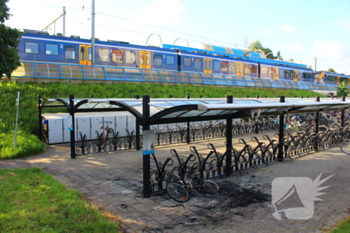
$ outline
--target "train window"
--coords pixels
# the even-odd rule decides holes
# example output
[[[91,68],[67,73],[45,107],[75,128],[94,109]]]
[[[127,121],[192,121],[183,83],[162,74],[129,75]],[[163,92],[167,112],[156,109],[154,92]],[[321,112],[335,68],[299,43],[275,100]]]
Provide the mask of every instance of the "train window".
[[[36,54],[40,53],[39,52],[39,43],[31,42],[25,42],[25,53]]]
[[[46,55],[58,55],[59,53],[59,46],[56,44],[46,44]]]
[[[83,61],[85,60],[86,56],[86,47],[85,46],[81,46],[80,49],[80,60]]]
[[[135,64],[136,62],[136,53],[132,51],[125,51],[125,62],[129,64]]]
[[[298,71],[294,71],[294,75],[293,79],[298,79],[299,75],[298,76]]]
[[[91,61],[92,61],[92,49],[90,46],[88,49],[88,54],[89,52],[88,56],[88,60]]]
[[[303,80],[303,73],[302,72],[298,72],[298,80]]]
[[[312,79],[311,74],[312,73],[303,73],[302,76],[303,74],[303,79],[306,81],[311,81],[311,77]]]
[[[223,72],[227,72],[228,70],[228,62],[222,62],[221,65],[221,71]]]
[[[156,66],[162,66],[162,55],[160,55],[154,54],[153,59],[153,65]]]
[[[120,50],[112,50],[112,61],[115,63],[123,63],[123,52]]]
[[[248,64],[244,64],[244,74],[249,75],[250,75],[250,65]]]
[[[267,67],[265,66],[261,66],[261,77],[264,78],[268,78],[267,71]]]
[[[204,70],[207,70],[212,71],[212,60],[210,59],[205,59],[204,62]]]
[[[271,78],[273,77],[273,67],[269,67],[268,70],[268,77]]]
[[[75,47],[73,46],[66,45],[65,48],[65,59],[69,60],[67,59],[70,59],[71,60],[76,58],[76,54]]]
[[[258,72],[258,67],[255,65],[251,65],[251,73],[253,74],[257,74]]]
[[[195,67],[194,68],[199,70],[200,69],[202,68],[201,60],[199,59],[195,59],[195,64],[194,65]]]
[[[98,51],[98,57],[99,61],[104,62],[109,62],[110,60],[110,55],[109,57],[110,51],[110,50],[106,48],[99,48]]]
[[[228,65],[229,73],[235,74],[235,63],[230,62]]]
[[[279,77],[278,75],[279,79],[283,79],[284,75],[284,70],[283,69],[279,69]]]
[[[174,65],[175,64],[175,60],[174,56],[166,56],[166,64],[169,65]]]
[[[332,82],[336,82],[336,77],[335,76],[327,75],[327,80]]]
[[[191,62],[191,58],[184,58],[184,66],[191,66],[192,65]]]
[[[213,64],[214,71],[216,71],[216,72],[220,71],[220,62],[216,61],[214,61]]]

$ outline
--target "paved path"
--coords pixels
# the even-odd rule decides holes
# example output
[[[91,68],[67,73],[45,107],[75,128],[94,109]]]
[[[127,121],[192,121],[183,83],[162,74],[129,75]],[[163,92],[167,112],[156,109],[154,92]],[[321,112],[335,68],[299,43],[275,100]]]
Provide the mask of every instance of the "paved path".
[[[343,154],[338,147],[301,157],[291,159],[287,159],[283,162],[244,171],[218,181],[222,185],[236,185],[241,188],[242,195],[230,199],[220,199],[213,197],[193,197],[187,202],[181,205],[171,199],[165,194],[144,199],[141,194],[142,186],[142,156],[140,151],[123,151],[112,154],[98,154],[86,156],[80,156],[75,159],[70,159],[69,146],[48,146],[48,152],[21,160],[0,161],[0,169],[9,168],[16,168],[40,167],[71,188],[78,190],[86,197],[118,216],[122,222],[122,228],[127,232],[245,232],[323,232],[328,230],[338,222],[350,214],[350,155]],[[271,195],[272,180],[279,177],[308,177],[314,180],[322,173],[322,179],[333,174],[335,175],[320,186],[331,186],[323,191],[325,194],[319,197],[325,201],[308,202],[314,205],[313,217],[306,220],[287,219],[284,215],[279,221],[273,217],[274,210],[270,200],[264,202],[251,204],[245,207],[239,207],[229,208],[236,199],[243,198],[246,190],[260,191]],[[157,158],[164,161],[165,157],[170,157],[169,149],[174,148],[182,155],[189,155],[189,145],[182,144],[156,148]],[[201,153],[205,154],[210,151],[206,148],[207,143],[211,141],[223,153],[224,139],[220,139],[191,144],[196,146]],[[292,197],[289,202],[280,208],[284,209],[300,207],[300,199]],[[306,196],[313,196],[312,189],[296,187],[303,200],[306,194],[301,192],[307,190]]]

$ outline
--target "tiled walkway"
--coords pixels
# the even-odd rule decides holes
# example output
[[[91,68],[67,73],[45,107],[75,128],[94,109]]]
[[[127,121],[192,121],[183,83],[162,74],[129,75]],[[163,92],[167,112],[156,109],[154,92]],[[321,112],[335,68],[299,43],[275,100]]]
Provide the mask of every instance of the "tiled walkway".
[[[58,180],[73,189],[79,190],[83,195],[118,216],[122,222],[122,228],[127,232],[245,232],[323,232],[328,230],[338,222],[350,214],[350,155],[343,154],[338,147],[324,151],[297,158],[287,159],[283,162],[248,170],[217,181],[223,185],[229,186],[234,184],[241,189],[242,195],[232,197],[228,196],[224,199],[213,196],[202,196],[192,197],[188,202],[181,204],[174,201],[165,194],[148,198],[143,198],[141,193],[142,187],[142,156],[140,151],[123,151],[112,154],[97,154],[70,159],[69,146],[49,146],[46,153],[21,160],[0,161],[0,169],[11,168],[41,167],[48,173],[55,176]],[[279,177],[307,177],[314,181],[322,172],[322,179],[333,174],[335,175],[320,186],[331,186],[321,191],[326,193],[320,197],[324,201],[314,201],[314,212],[312,218],[306,220],[288,219],[284,216],[280,221],[273,217],[274,209],[271,204],[271,197],[268,201],[251,204],[245,207],[232,207],[236,199],[244,198],[247,190],[253,190],[272,195],[272,181]],[[171,157],[169,150],[175,148],[181,156],[189,154],[189,145],[183,144],[156,148],[157,158],[164,161],[166,157]],[[205,154],[209,152],[206,146],[208,142],[213,143],[220,152],[224,152],[224,139],[218,139],[193,144],[201,153]],[[291,199],[284,205],[283,209],[290,209],[303,206],[298,198]],[[311,196],[314,189],[306,188]],[[297,192],[302,191],[299,186]],[[244,138],[250,139],[249,135]]]

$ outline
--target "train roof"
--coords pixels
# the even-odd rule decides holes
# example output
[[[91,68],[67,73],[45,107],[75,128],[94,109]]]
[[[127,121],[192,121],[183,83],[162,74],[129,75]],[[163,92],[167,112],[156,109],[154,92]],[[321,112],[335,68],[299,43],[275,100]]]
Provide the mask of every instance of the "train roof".
[[[323,72],[324,72],[325,75],[334,76],[338,77],[349,78],[349,75],[335,73],[327,71],[318,71],[316,72],[315,73],[315,74],[319,74]]]
[[[166,44],[163,44],[163,48],[170,49],[177,49],[177,50],[190,52],[197,53],[210,54],[215,56],[228,57],[237,59],[241,59],[254,62],[258,62],[266,64],[275,65],[286,66],[291,67],[295,67],[303,69],[307,69],[307,66],[303,64],[293,63],[295,62],[289,62],[281,60],[277,60],[262,58],[260,54],[256,52],[252,52],[238,49],[229,48],[217,46],[208,45],[204,44],[205,49],[201,49],[182,46]]]
[[[23,35],[22,33],[22,38],[30,37],[31,38],[44,39],[58,41],[77,43],[87,44],[91,44],[91,39],[80,38],[80,36],[76,36],[72,35],[70,37],[64,36],[60,34],[55,35],[51,35],[46,32],[25,29]],[[174,50],[166,49],[154,46],[150,46],[131,44],[129,42],[113,40],[102,41],[97,38],[95,38],[95,44],[98,45],[107,45],[111,46],[116,45],[126,47],[130,47],[135,48],[153,50],[158,51],[162,51],[174,53],[176,52]]]
[[[306,65],[280,60],[274,60],[270,59],[262,58],[260,54],[256,52],[252,52],[239,49],[216,46],[204,44],[205,49],[201,49],[182,46],[166,44],[163,44],[162,48],[151,46],[129,44],[129,42],[113,40],[101,41],[97,38],[95,38],[95,43],[98,45],[116,45],[126,47],[130,47],[142,49],[148,49],[156,51],[162,51],[166,52],[175,53],[175,50],[179,50],[185,52],[200,54],[220,58],[229,58],[237,60],[243,60],[247,62],[258,62],[262,64],[279,66],[285,66],[293,68],[307,69]],[[91,43],[91,39],[80,38],[80,36],[72,36],[68,37],[61,35],[63,34],[51,35],[46,32],[34,30],[25,29],[22,35],[25,39],[26,36],[31,37],[61,41],[68,41],[78,43],[84,43],[89,44]]]

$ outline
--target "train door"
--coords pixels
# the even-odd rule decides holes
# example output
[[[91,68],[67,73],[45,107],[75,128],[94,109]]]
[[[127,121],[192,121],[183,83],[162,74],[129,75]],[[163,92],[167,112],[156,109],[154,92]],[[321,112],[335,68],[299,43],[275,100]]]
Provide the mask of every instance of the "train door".
[[[92,47],[89,45],[79,45],[79,64],[82,65],[92,65]]]
[[[338,76],[337,75],[336,80],[337,85],[340,85],[343,80],[342,80],[340,76]],[[346,84],[347,86],[347,81]],[[345,80],[344,79],[344,81],[345,81]]]
[[[293,81],[298,81],[298,71],[296,70],[293,71],[294,73]]]
[[[236,76],[241,76],[242,78],[243,74],[243,63],[239,62],[237,62],[236,65]]]
[[[139,68],[146,69],[151,69],[151,52],[147,51],[139,51]]]
[[[279,79],[279,72],[277,67],[273,67],[273,79]]]
[[[212,59],[204,58],[204,73],[212,74]]]

